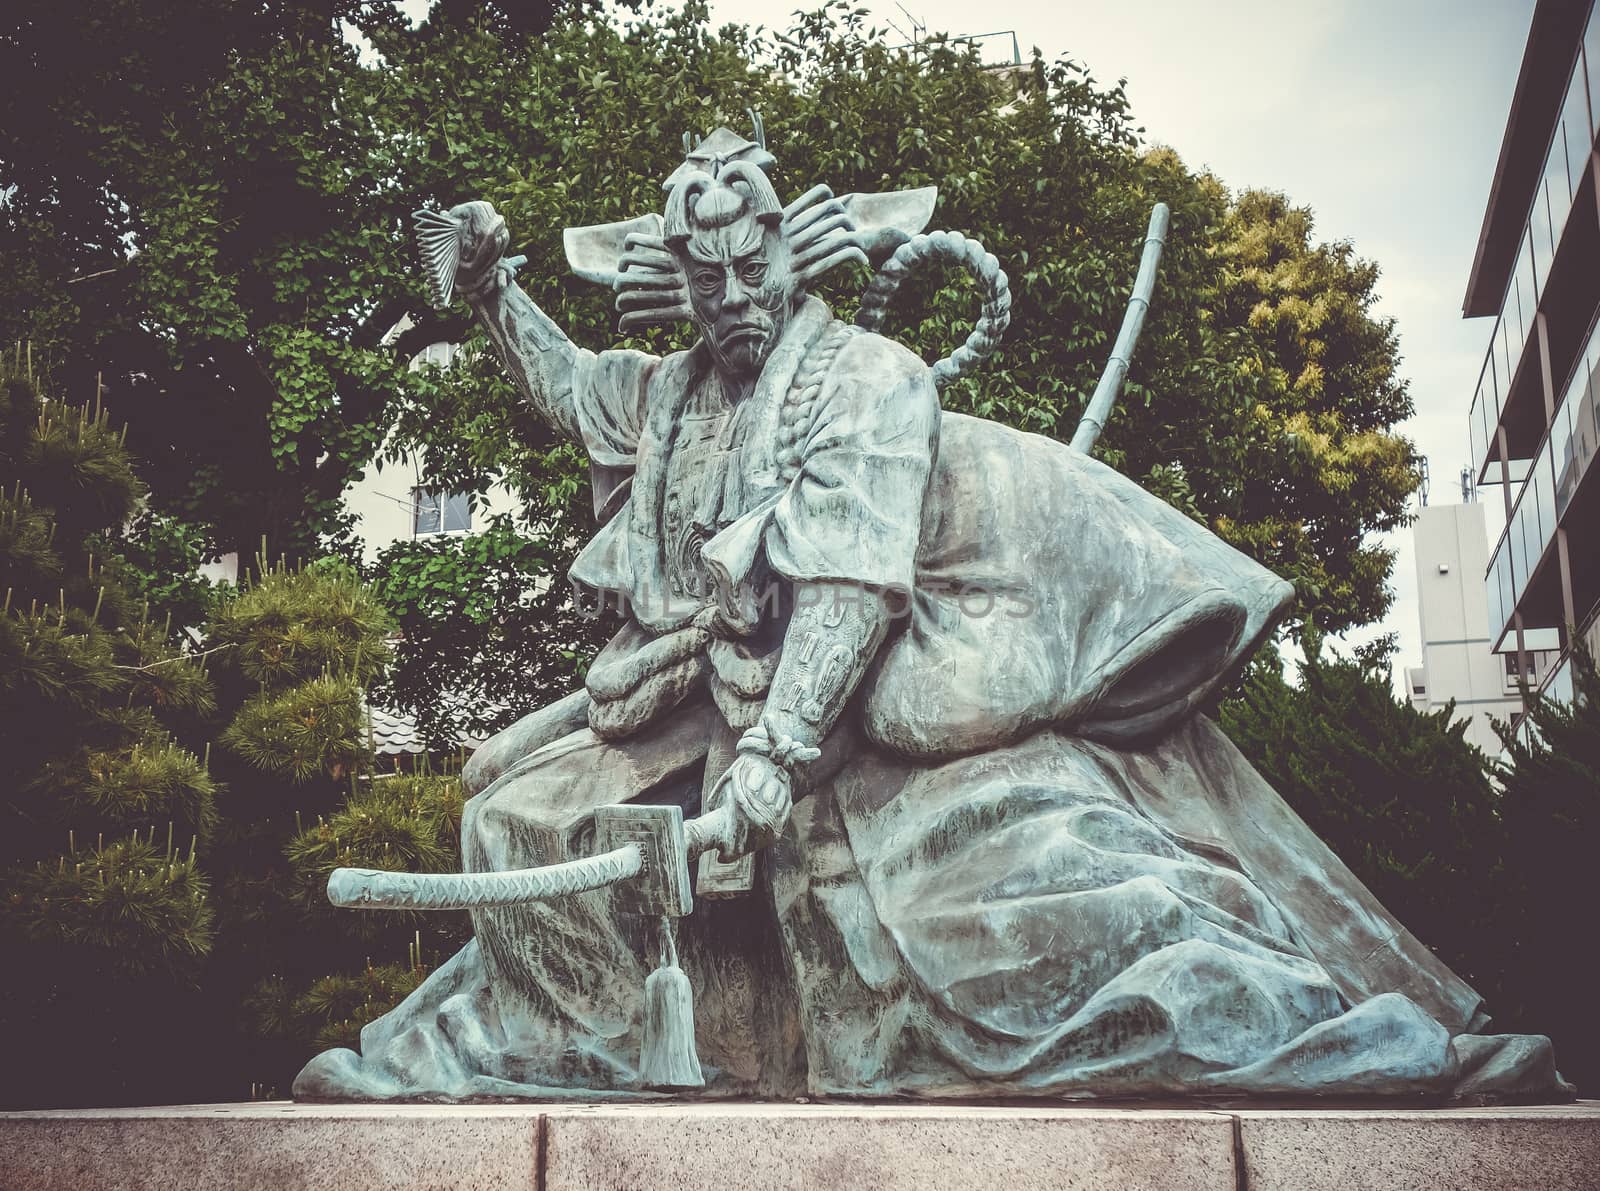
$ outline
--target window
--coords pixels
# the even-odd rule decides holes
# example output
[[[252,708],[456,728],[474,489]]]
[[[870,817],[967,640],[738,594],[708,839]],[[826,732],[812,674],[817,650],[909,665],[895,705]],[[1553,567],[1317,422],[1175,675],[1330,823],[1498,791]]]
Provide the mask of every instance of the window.
[[[1503,655],[1505,664],[1506,686],[1514,689],[1522,679],[1518,655],[1514,652]],[[1530,652],[1528,659],[1528,668],[1526,676],[1527,683],[1531,686],[1537,685],[1537,662]]]
[[[471,527],[470,499],[465,493],[446,493],[432,489],[418,488],[413,491],[414,512],[415,516],[414,536],[422,536],[431,534],[469,531]]]
[[[1588,116],[1583,72],[1575,70],[1563,108],[1561,134],[1565,142],[1564,154],[1567,164],[1569,205],[1571,197],[1575,196],[1589,164],[1590,147],[1593,138]]]

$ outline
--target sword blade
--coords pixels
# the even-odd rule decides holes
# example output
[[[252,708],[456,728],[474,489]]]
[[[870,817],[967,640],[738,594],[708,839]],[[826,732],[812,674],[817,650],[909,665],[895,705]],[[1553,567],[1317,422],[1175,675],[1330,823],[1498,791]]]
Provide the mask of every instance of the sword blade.
[[[328,880],[328,898],[337,907],[371,909],[454,910],[520,904],[551,899],[614,885],[637,876],[643,867],[643,853],[637,844],[628,844],[600,855],[532,869],[475,873],[415,873],[343,868],[335,869]]]

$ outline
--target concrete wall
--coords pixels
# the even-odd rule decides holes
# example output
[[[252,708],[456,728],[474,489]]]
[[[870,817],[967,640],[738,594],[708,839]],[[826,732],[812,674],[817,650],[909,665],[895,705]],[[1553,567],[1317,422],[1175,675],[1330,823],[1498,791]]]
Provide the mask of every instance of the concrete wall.
[[[1474,503],[1424,507],[1412,531],[1417,571],[1425,694],[1417,695],[1415,669],[1407,671],[1407,691],[1415,707],[1432,711],[1454,698],[1459,716],[1470,717],[1467,738],[1493,756],[1502,749],[1489,717],[1508,718],[1522,707],[1514,686],[1508,689],[1504,659],[1491,652],[1484,573],[1487,565],[1488,543],[1484,506]]]

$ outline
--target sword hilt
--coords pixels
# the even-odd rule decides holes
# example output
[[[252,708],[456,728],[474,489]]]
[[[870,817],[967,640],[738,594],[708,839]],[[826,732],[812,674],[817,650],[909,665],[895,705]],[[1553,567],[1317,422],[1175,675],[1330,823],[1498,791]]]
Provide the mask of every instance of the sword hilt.
[[[735,804],[730,799],[714,810],[687,821],[684,826],[687,857],[691,863],[705,852],[713,849],[724,850],[732,845],[735,828]]]

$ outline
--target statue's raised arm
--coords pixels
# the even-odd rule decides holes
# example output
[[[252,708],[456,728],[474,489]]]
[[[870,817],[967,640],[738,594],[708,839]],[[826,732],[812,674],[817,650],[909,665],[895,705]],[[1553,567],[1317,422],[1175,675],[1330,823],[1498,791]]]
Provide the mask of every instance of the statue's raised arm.
[[[523,396],[547,422],[564,435],[581,441],[583,436],[574,403],[574,377],[584,354],[513,280],[517,262],[505,258],[511,237],[505,220],[489,202],[477,201],[458,205],[443,214],[427,210],[416,212],[418,239],[435,306],[444,307],[455,294],[467,301]]]

